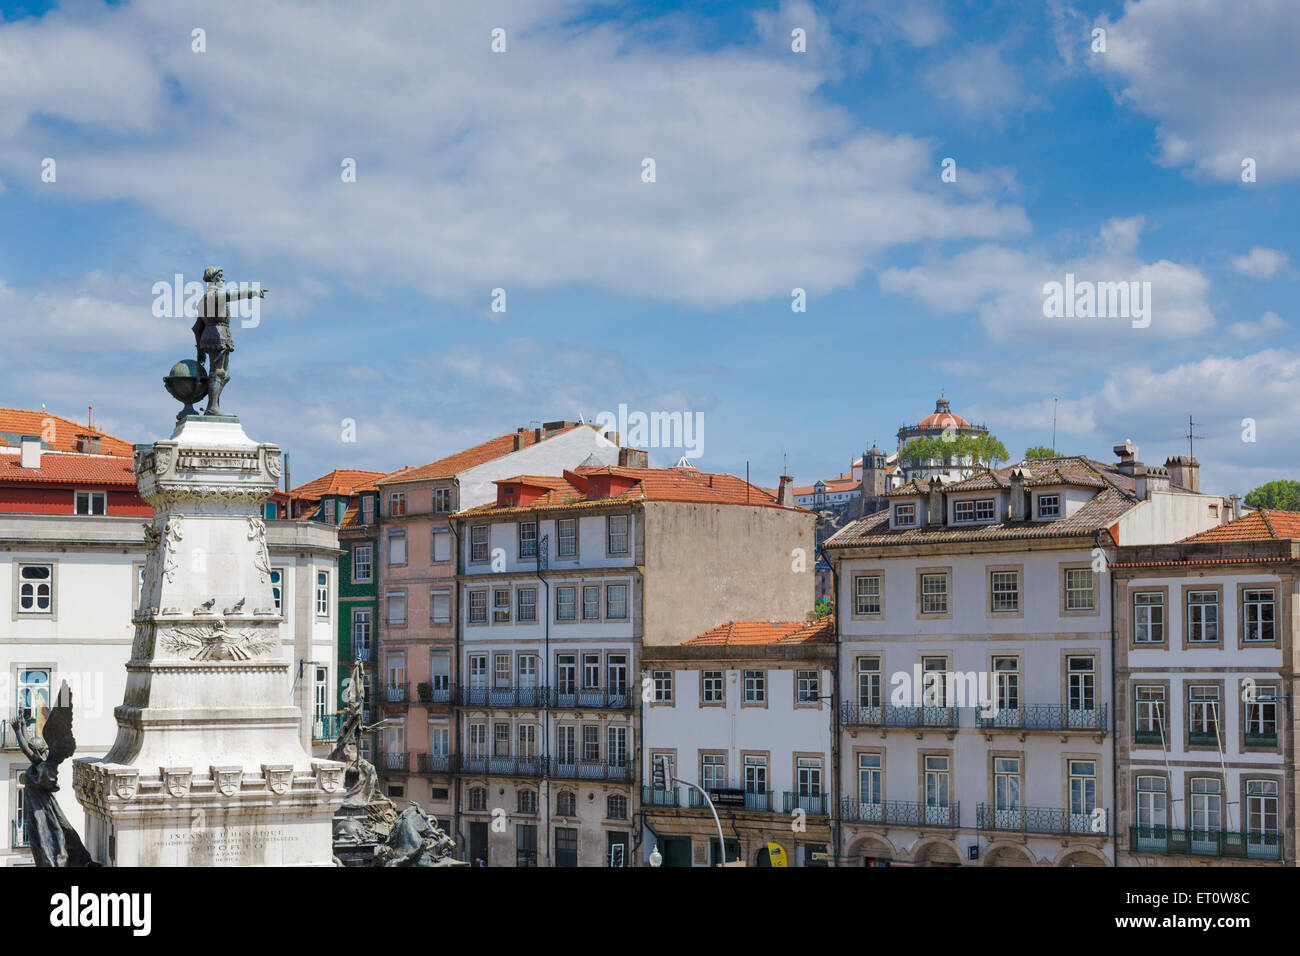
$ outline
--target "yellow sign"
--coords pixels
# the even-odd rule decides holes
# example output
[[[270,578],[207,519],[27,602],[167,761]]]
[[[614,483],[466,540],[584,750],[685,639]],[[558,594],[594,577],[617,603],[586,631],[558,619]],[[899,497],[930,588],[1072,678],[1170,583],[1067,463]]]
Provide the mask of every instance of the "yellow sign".
[[[786,867],[788,866],[786,853],[782,846],[776,843],[768,842],[767,846],[770,864],[773,867]]]

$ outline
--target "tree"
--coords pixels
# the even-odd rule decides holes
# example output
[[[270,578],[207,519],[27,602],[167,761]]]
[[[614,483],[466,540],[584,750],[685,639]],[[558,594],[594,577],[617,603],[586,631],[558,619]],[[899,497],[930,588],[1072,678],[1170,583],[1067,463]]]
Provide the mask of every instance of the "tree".
[[[1278,510],[1300,511],[1300,481],[1282,479],[1266,483],[1248,492],[1244,500],[1249,507]]]
[[[940,436],[918,437],[908,442],[899,455],[901,461],[921,463],[937,461],[947,464],[955,464],[968,457],[976,464],[994,468],[999,462],[1007,459],[1008,454],[1005,447],[995,436],[988,434],[962,434],[946,438]]]
[[[833,607],[829,599],[825,598],[820,598],[815,605],[815,615],[818,620],[824,619],[832,612]]]
[[[1028,460],[1039,460],[1060,457],[1059,453],[1052,449],[1046,446],[1032,446],[1027,448],[1024,454],[1024,458]]]

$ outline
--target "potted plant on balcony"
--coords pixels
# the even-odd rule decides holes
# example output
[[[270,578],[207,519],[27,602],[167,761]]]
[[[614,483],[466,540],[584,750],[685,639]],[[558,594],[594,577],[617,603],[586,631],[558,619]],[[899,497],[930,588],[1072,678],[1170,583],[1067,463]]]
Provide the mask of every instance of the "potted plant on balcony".
[[[432,702],[432,684],[428,682],[420,682],[417,688],[420,701],[425,703]]]

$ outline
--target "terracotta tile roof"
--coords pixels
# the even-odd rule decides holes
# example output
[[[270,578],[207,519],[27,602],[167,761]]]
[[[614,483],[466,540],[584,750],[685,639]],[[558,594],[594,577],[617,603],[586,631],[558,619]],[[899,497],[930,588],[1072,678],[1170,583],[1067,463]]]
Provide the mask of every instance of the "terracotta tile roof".
[[[508,433],[473,447],[422,466],[409,467],[386,476],[377,483],[382,484],[449,478],[466,470],[500,458],[513,452],[516,434],[522,438],[521,448],[526,448],[537,443],[534,430],[529,429],[521,433]],[[542,440],[546,440],[584,426],[572,425],[548,433]]]
[[[50,452],[42,452],[40,469],[21,468],[20,456],[15,454],[0,454],[0,483],[34,482],[95,485],[136,486],[132,459],[119,456],[90,455]]]
[[[349,496],[353,494],[364,486],[373,486],[376,479],[383,477],[385,472],[350,469],[335,469],[325,475],[291,490],[290,495],[295,498],[306,500],[318,500],[327,495]]]
[[[839,493],[856,490],[860,487],[861,482],[851,477],[843,476],[823,481],[827,493]],[[815,494],[816,484],[792,489],[792,493],[797,496],[806,496]]]
[[[22,435],[42,435],[44,449],[53,451],[76,452],[76,436],[89,433],[87,425],[70,419],[43,411],[5,408],[0,408],[0,445],[18,447]],[[133,448],[130,443],[96,429],[90,433],[100,437],[100,454],[133,457]],[[43,441],[46,435],[50,435],[51,441]],[[48,426],[52,420],[54,427],[51,431]]]
[[[1300,539],[1300,512],[1273,510],[1257,510],[1230,522],[1186,538],[1185,542],[1219,542],[1273,539]]]
[[[717,645],[756,645],[830,643],[833,639],[833,617],[828,617],[812,622],[729,621],[682,643],[688,646]]]
[[[467,510],[466,514],[525,512],[540,510],[597,508],[618,502],[669,501],[689,503],[746,504],[754,506],[780,508],[774,494],[732,475],[674,468],[664,469],[630,468],[614,466],[588,466],[565,472],[563,476],[518,476],[497,480],[496,485],[520,484],[549,489],[527,504],[520,506],[500,506],[489,504]],[[632,483],[628,490],[593,499],[587,498],[590,482],[604,476]]]
[[[928,485],[923,483],[921,479],[914,478],[896,488],[885,492],[884,497],[901,497],[921,495],[928,496],[929,492]]]

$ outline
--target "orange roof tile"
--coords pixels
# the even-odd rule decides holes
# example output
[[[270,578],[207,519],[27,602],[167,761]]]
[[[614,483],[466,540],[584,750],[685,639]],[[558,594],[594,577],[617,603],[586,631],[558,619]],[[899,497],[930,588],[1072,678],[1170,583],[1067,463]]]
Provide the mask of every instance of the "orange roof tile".
[[[514,443],[517,435],[522,438],[521,448],[526,448],[537,443],[533,429],[502,435],[473,447],[424,465],[403,469],[386,476],[377,484],[384,484],[448,478],[466,470],[503,457],[515,451]],[[572,425],[551,432],[543,438],[544,441],[582,426]]]
[[[829,616],[818,621],[810,622],[728,621],[682,643],[691,646],[714,645],[762,645],[787,644],[830,643],[833,633],[833,619]]]
[[[76,453],[76,440],[78,435],[91,434],[100,437],[100,454],[133,457],[133,448],[130,443],[96,429],[88,432],[88,425],[44,411],[4,408],[0,408],[0,445],[18,447],[22,435],[37,435],[42,437],[44,449]]]
[[[1188,542],[1219,542],[1276,539],[1300,539],[1300,512],[1273,510],[1257,510],[1232,521],[1184,539]]]
[[[367,485],[373,485],[375,480],[384,476],[385,472],[350,469],[336,469],[321,477],[292,489],[290,493],[292,497],[309,500],[318,500],[327,495],[350,495]]]
[[[136,483],[132,459],[119,456],[91,455],[52,452],[43,452],[40,467],[35,469],[21,467],[19,454],[0,454],[0,482],[31,482],[112,485],[135,487]]]

